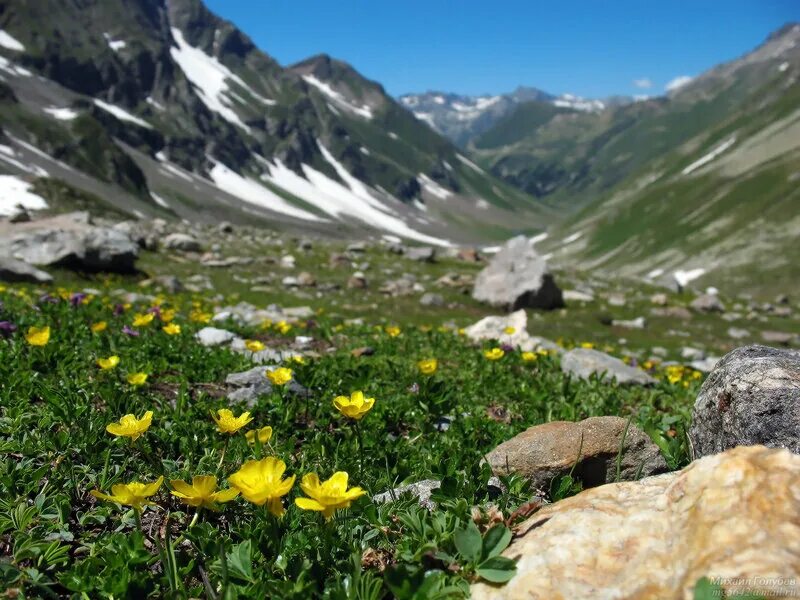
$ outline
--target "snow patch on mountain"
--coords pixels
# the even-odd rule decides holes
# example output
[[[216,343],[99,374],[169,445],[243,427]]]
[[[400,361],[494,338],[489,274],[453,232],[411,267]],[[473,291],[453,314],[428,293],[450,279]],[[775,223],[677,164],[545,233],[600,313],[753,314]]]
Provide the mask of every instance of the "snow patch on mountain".
[[[93,99],[94,104],[100,108],[113,115],[120,120],[131,122],[144,128],[153,129],[152,125],[146,121],[136,116],[117,106],[98,99]]]
[[[576,110],[587,112],[597,112],[605,109],[605,104],[599,100],[586,99],[572,94],[562,94],[561,96],[553,101],[553,105],[560,107],[569,108]]]
[[[44,198],[32,192],[33,184],[13,175],[0,175],[0,215],[6,216],[15,212],[17,205],[20,205],[29,210],[42,210],[48,208],[48,205]]]
[[[445,200],[454,193],[443,187],[422,172],[417,177],[421,182],[423,189],[429,193],[443,200]]]
[[[15,38],[8,33],[4,30],[0,29],[0,46],[10,50],[18,52],[22,52],[25,50],[25,46]]]
[[[13,63],[4,57],[0,55],[0,70],[4,71],[12,75],[20,76],[25,77],[29,77],[33,74],[28,70],[24,68]]]
[[[461,162],[477,172],[482,174],[486,173],[479,166],[464,156],[460,154],[456,154],[457,159]]]
[[[368,105],[358,106],[351,103],[340,93],[335,90],[326,82],[321,81],[313,75],[302,75],[305,82],[316,88],[332,100],[339,106],[368,120],[373,119],[373,114],[371,109]]]
[[[684,168],[682,171],[683,176],[689,174],[713,160],[733,145],[736,141],[736,136],[732,136],[705,155]]]
[[[124,40],[114,40],[110,34],[104,33],[103,35],[107,42],[109,48],[115,52],[117,52],[125,48],[127,44]]]
[[[42,110],[57,120],[62,120],[66,121],[75,119],[79,114],[76,110],[66,107],[47,107]]]

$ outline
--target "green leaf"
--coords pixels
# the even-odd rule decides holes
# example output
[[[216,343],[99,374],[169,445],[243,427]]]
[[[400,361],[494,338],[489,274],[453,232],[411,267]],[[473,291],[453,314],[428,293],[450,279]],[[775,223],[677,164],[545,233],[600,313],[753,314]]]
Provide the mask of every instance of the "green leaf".
[[[227,564],[230,575],[237,578],[250,582],[254,582],[252,569],[251,546],[250,540],[246,540],[232,548],[231,552],[227,554]]]
[[[454,537],[454,541],[456,548],[461,556],[470,562],[477,562],[480,558],[482,546],[482,541],[480,532],[474,522],[470,521],[465,529],[461,529],[455,532]]]
[[[487,559],[499,555],[509,544],[512,538],[512,531],[503,524],[498,524],[493,527],[484,535],[482,547],[482,558]]]
[[[494,556],[481,563],[476,570],[477,575],[486,580],[493,583],[503,583],[509,581],[516,573],[516,563],[511,559],[500,556]]]

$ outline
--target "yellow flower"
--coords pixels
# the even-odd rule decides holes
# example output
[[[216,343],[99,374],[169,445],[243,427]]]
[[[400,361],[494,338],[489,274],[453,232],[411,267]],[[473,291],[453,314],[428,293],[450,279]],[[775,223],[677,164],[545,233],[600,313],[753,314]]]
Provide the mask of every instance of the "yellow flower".
[[[462,336],[466,335],[466,331],[465,328],[458,328],[457,331],[457,335]]]
[[[132,506],[135,510],[140,511],[144,505],[154,505],[155,503],[147,499],[157,492],[163,481],[163,476],[160,476],[155,482],[148,484],[137,482],[133,482],[125,484],[117,484],[112,486],[112,494],[108,495],[97,490],[93,490],[89,493],[98,499],[110,501],[123,505]]]
[[[285,335],[291,330],[292,326],[288,323],[286,321],[282,320],[275,325],[276,329],[283,335]]]
[[[218,409],[216,417],[212,411],[212,417],[217,425],[219,432],[231,434],[235,433],[243,427],[253,420],[249,412],[245,411],[239,417],[235,417],[230,409]]]
[[[582,342],[580,345],[581,348],[588,349],[593,349],[595,345],[591,342]]]
[[[494,361],[502,358],[506,353],[500,348],[496,347],[489,350],[484,351],[484,355],[486,359]]]
[[[273,385],[282,386],[290,382],[293,376],[293,372],[292,369],[284,367],[279,367],[271,371],[267,371],[265,375]]]
[[[266,319],[261,322],[260,327],[261,329],[266,330],[273,326],[273,321],[269,319]]]
[[[289,360],[294,363],[302,365],[306,365],[307,361],[305,357],[301,355],[293,355]]]
[[[103,370],[108,370],[112,369],[118,365],[120,361],[119,356],[113,355],[106,358],[97,358],[96,364]]]
[[[192,484],[182,480],[171,480],[170,485],[174,490],[170,492],[183,503],[194,507],[205,508],[215,511],[219,510],[217,504],[231,501],[239,495],[239,490],[235,488],[217,491],[217,480],[215,476],[207,475],[197,475],[192,477]]]
[[[295,475],[282,480],[286,467],[283,461],[275,457],[267,457],[259,461],[253,460],[248,461],[235,473],[228,478],[229,483],[241,492],[242,496],[248,501],[259,506],[266,504],[269,511],[278,518],[285,512],[280,498],[289,493],[295,482]]]
[[[27,342],[32,346],[43,346],[47,344],[50,338],[50,326],[45,326],[43,327],[30,327],[26,335]]]
[[[272,436],[272,430],[271,426],[266,426],[260,429],[248,431],[245,435],[248,444],[255,444],[256,434],[258,435],[258,439],[261,444],[265,444],[268,443]]]
[[[346,396],[337,396],[333,402],[334,407],[347,417],[358,421],[372,409],[375,402],[374,398],[365,398],[362,391],[354,391],[349,398]]]
[[[138,372],[134,373],[129,373],[126,378],[128,383],[133,386],[140,386],[145,384],[148,378],[148,374],[143,372]]]
[[[248,350],[252,352],[259,352],[265,349],[265,346],[263,342],[256,340],[246,340],[245,345]]]
[[[107,322],[105,321],[100,321],[95,323],[91,324],[90,328],[93,333],[99,333],[105,331],[107,328]]]
[[[420,360],[417,364],[419,370],[422,374],[427,375],[431,375],[435,373],[438,367],[438,360],[434,358],[430,358],[428,359]]]
[[[336,509],[348,508],[352,502],[366,493],[362,488],[356,486],[347,491],[348,479],[348,473],[339,471],[333,474],[331,478],[322,483],[316,474],[310,473],[303,476],[300,486],[308,498],[296,498],[295,502],[298,507],[305,510],[321,511],[326,519],[330,519]]]
[[[154,313],[148,313],[142,314],[138,313],[134,315],[133,326],[136,327],[145,326],[152,322],[154,318]]]
[[[507,335],[512,335],[516,332],[516,328],[515,328],[511,326],[508,326],[504,328],[504,333]]]
[[[130,437],[133,442],[148,430],[151,425],[153,413],[152,411],[146,411],[142,418],[138,419],[132,414],[127,414],[120,418],[119,422],[108,424],[106,428],[107,432],[119,437]]]
[[[175,318],[176,314],[176,309],[165,309],[160,312],[160,318],[162,322],[167,323],[171,322]]]
[[[198,310],[194,310],[190,312],[189,317],[192,322],[201,323],[207,323],[211,320],[213,315],[209,313]]]
[[[401,330],[399,327],[395,326],[386,326],[385,331],[388,336],[393,338],[398,336],[401,334]]]
[[[534,361],[538,359],[538,355],[534,352],[528,351],[521,353],[521,357],[523,361],[528,362]]]
[[[170,323],[162,327],[162,330],[168,335],[176,335],[181,333],[181,329],[180,325],[174,323]]]

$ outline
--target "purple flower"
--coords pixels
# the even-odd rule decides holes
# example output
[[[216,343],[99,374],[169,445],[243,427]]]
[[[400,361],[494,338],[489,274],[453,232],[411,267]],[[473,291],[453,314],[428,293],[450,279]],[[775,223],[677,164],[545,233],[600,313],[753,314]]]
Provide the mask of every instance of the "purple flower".
[[[161,317],[161,311],[160,306],[153,306],[146,311],[149,313],[151,313],[155,315],[159,318]]]
[[[78,292],[71,294],[70,298],[70,302],[73,307],[77,307],[86,298],[86,294]]]
[[[41,303],[58,303],[59,299],[58,298],[53,296],[48,293],[45,293],[40,296],[39,301]]]
[[[123,332],[124,333],[130,336],[134,337],[138,337],[140,334],[138,331],[132,328],[127,325],[125,325],[122,330]]]
[[[113,311],[114,316],[118,316],[124,313],[125,309],[123,305],[118,303],[119,304],[115,304]]]
[[[505,344],[501,344],[500,348],[505,352],[511,352],[515,349],[514,346],[504,343]]]
[[[0,321],[0,333],[3,337],[7,337],[17,330],[17,326],[9,321]]]

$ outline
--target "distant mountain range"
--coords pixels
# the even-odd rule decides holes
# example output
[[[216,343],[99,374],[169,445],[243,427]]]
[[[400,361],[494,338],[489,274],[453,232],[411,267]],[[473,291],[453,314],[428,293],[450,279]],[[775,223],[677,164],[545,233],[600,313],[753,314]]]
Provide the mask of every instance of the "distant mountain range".
[[[375,82],[367,80],[346,63],[322,55],[285,68],[255,46],[238,28],[210,13],[200,0],[39,0],[35,2],[0,1],[0,173],[0,212],[21,187],[50,204],[100,204],[129,215],[169,215],[195,220],[255,221],[274,226],[343,234],[348,231],[390,235],[426,243],[501,238],[521,229],[538,230],[549,222],[548,212],[534,199],[482,170],[452,143],[409,114]]]
[[[554,95],[535,88],[521,86],[509,94],[469,96],[432,91],[421,94],[406,94],[399,97],[400,103],[413,113],[418,119],[423,121],[458,145],[464,147],[481,134],[491,129],[502,119],[514,111],[518,106],[530,102],[538,102],[575,110],[592,112],[601,111],[611,104],[623,103],[631,100],[620,98],[614,98],[609,101],[584,99],[570,94]]]

